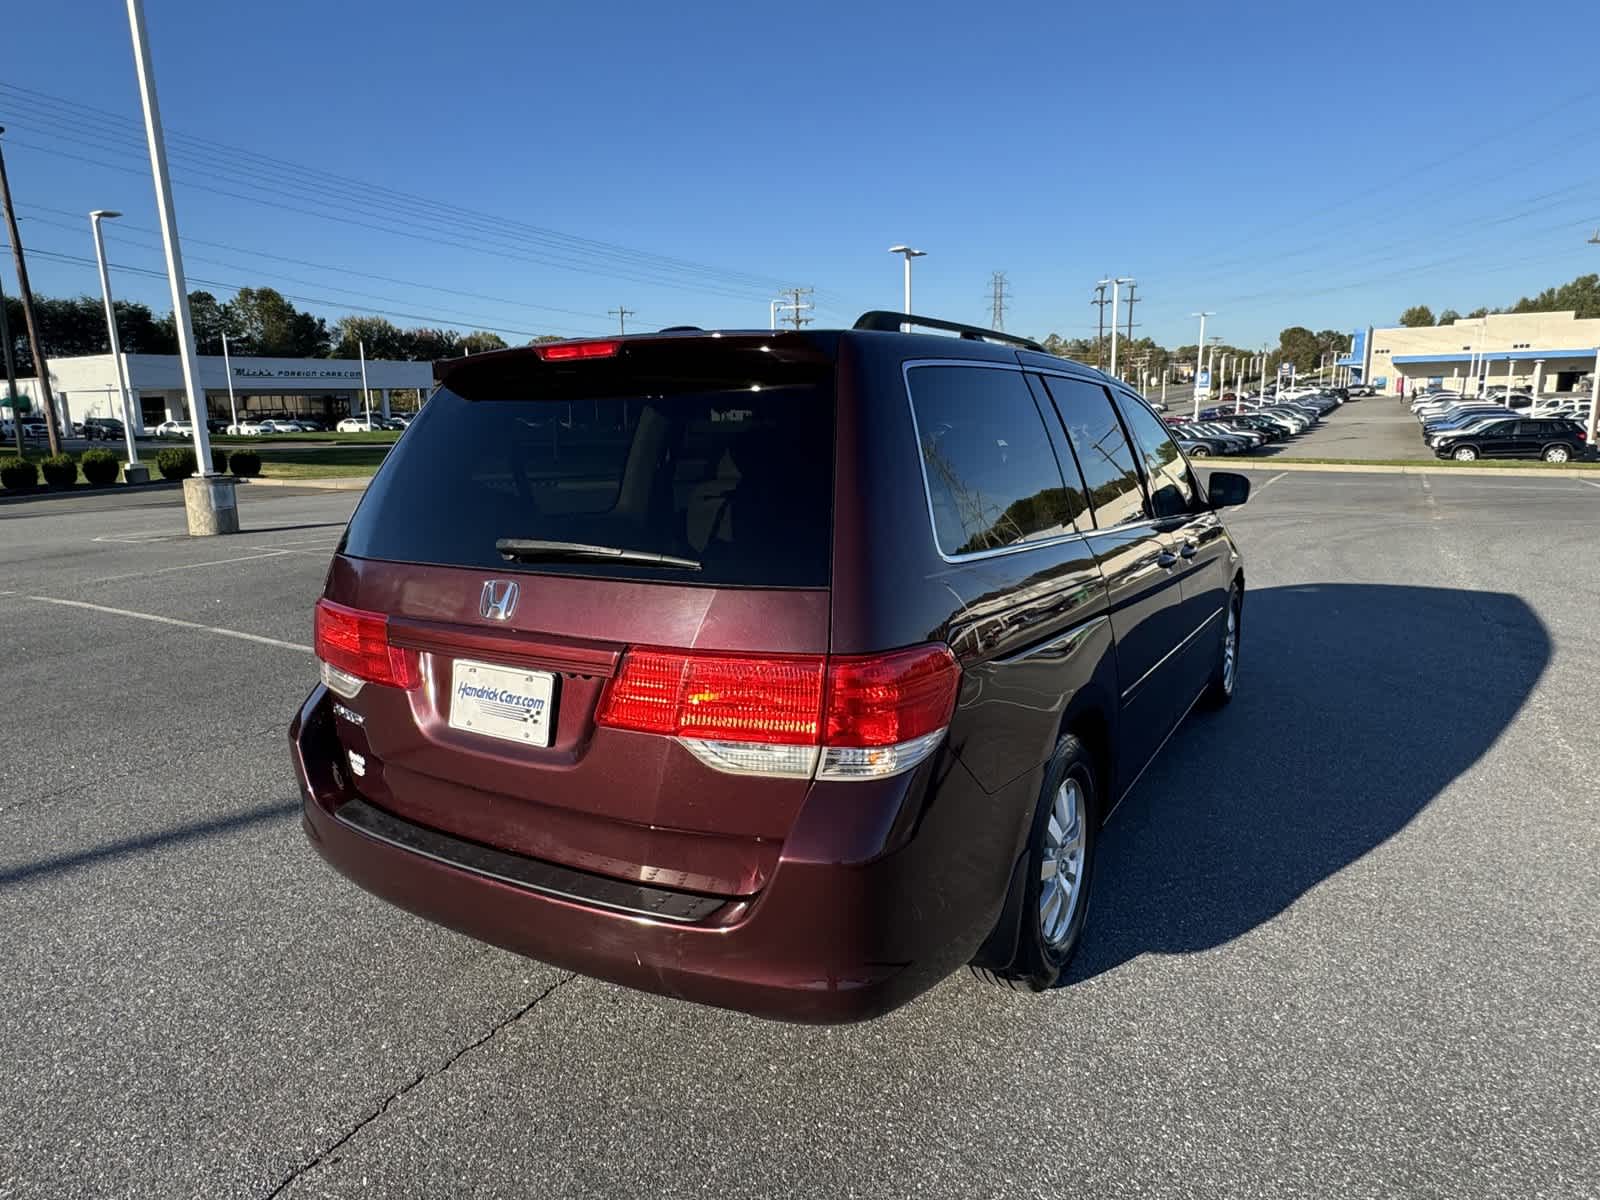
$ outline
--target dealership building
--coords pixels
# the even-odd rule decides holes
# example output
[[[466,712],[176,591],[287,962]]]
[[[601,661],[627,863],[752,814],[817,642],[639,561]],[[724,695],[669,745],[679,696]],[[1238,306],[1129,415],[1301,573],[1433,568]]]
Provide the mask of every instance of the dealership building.
[[[1459,318],[1450,324],[1427,327],[1370,327],[1354,332],[1350,352],[1337,360],[1339,365],[1350,369],[1352,380],[1373,385],[1386,395],[1408,394],[1430,384],[1453,385],[1456,390],[1473,391],[1468,382],[1477,374],[1484,387],[1510,384],[1513,388],[1543,395],[1576,391],[1595,370],[1600,344],[1600,318],[1578,319],[1573,311],[1486,315],[1478,318]]]
[[[210,417],[231,421],[229,383],[239,418],[300,417],[332,422],[364,410],[361,362],[346,359],[233,357],[227,365],[221,356],[198,356],[198,375]],[[90,417],[122,417],[119,380],[113,355],[54,358],[49,363],[50,387],[64,428]],[[189,419],[180,358],[176,355],[123,354],[135,433],[150,432],[163,421]],[[402,399],[408,408],[417,407],[432,387],[433,368],[430,362],[367,360],[365,368],[372,412],[388,415],[392,400]],[[36,413],[40,402],[36,378],[18,379],[18,391],[28,396]],[[0,412],[10,417],[9,406],[0,405]]]

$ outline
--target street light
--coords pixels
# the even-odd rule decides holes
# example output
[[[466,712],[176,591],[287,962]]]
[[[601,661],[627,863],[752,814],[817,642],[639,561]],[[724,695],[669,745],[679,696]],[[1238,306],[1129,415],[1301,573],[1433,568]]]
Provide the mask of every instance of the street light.
[[[124,478],[129,482],[139,482],[138,476],[143,475],[147,478],[147,470],[140,467],[133,432],[133,421],[128,382],[121,352],[100,222],[105,219],[115,219],[122,216],[121,212],[110,210],[96,210],[89,213],[108,328],[109,346],[117,379],[128,456],[124,468]]]
[[[912,248],[906,245],[897,245],[890,248],[888,252],[892,254],[899,254],[904,256],[904,293],[903,312],[909,316],[912,311],[912,259],[926,255],[927,252]]]
[[[1113,314],[1111,333],[1109,372],[1115,378],[1117,374],[1117,357],[1118,337],[1117,332],[1118,292],[1119,286],[1124,283],[1132,284],[1136,281],[1131,277],[1118,277],[1113,279],[1103,279],[1097,282],[1097,286],[1103,286],[1108,283],[1112,284],[1113,294],[1111,303]]]
[[[1217,314],[1213,311],[1202,311],[1204,312],[1191,313],[1191,317],[1198,317],[1200,321],[1199,340],[1197,344],[1197,352],[1194,394],[1194,419],[1198,421],[1200,410],[1200,373],[1204,364],[1205,343],[1206,339],[1205,330],[1206,318]],[[1207,386],[1207,394],[1209,397],[1209,380]]]

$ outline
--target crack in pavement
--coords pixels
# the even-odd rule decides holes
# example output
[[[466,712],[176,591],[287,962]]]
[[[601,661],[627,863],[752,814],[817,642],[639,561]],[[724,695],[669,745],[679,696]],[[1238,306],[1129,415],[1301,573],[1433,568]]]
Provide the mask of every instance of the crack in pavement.
[[[292,1172],[267,1194],[264,1200],[273,1200],[299,1179],[326,1162],[361,1131],[386,1113],[390,1107],[427,1080],[443,1075],[466,1054],[485,1044],[501,1032],[521,1019],[558,989],[573,981],[577,976],[575,972],[570,972],[547,988],[526,1005],[492,1027],[481,1036],[450,1055],[443,1063],[429,1071],[420,1072],[409,1081],[380,1101],[376,1109],[365,1116],[335,1141]]]

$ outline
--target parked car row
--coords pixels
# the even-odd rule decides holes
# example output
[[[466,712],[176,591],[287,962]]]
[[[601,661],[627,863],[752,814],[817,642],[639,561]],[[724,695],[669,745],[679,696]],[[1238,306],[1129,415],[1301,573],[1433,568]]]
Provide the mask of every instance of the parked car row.
[[[1548,402],[1516,392],[1500,400],[1470,399],[1453,392],[1429,391],[1418,395],[1410,406],[1421,427],[1422,437],[1438,458],[1469,462],[1482,458],[1531,458],[1561,464],[1593,457],[1577,405],[1569,400]]]
[[[1199,457],[1247,453],[1269,443],[1284,441],[1314,428],[1324,416],[1346,402],[1341,390],[1294,389],[1281,395],[1227,395],[1225,403],[1203,409],[1198,419],[1177,414],[1164,417],[1179,444],[1190,457]]]

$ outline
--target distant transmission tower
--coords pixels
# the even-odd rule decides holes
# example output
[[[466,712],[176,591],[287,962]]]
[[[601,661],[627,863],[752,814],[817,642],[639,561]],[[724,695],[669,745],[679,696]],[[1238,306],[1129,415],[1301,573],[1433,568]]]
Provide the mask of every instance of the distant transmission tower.
[[[813,319],[804,314],[814,308],[814,304],[804,298],[811,296],[815,289],[811,287],[796,287],[785,290],[788,300],[785,306],[789,311],[783,320],[791,322],[797,331]]]
[[[998,270],[992,273],[990,282],[992,297],[992,310],[991,329],[1000,332],[1004,332],[1004,315],[1009,294],[1006,273]]]

